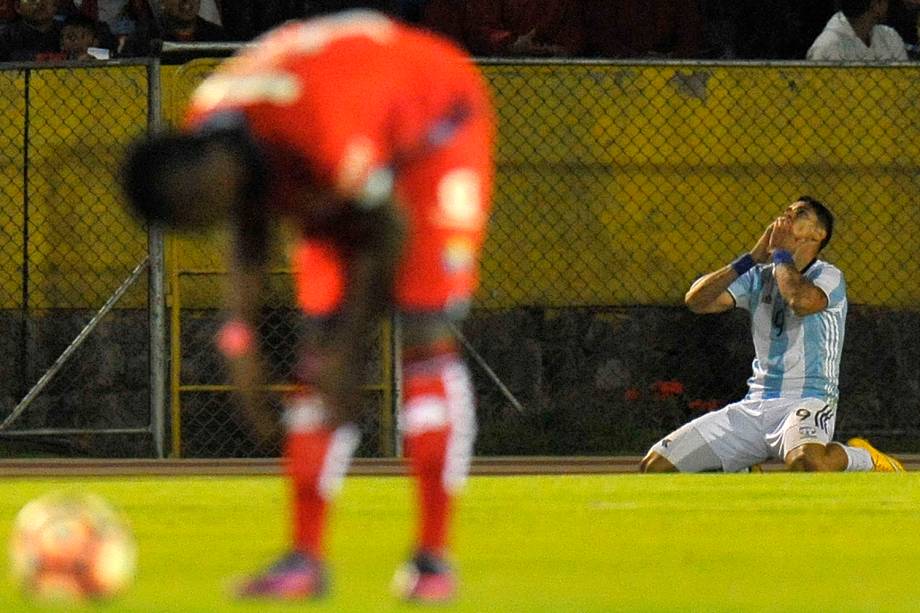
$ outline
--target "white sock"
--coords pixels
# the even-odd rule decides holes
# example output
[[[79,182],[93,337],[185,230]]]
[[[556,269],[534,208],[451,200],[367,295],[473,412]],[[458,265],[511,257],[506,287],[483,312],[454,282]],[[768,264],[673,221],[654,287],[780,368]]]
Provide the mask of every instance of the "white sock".
[[[874,466],[871,456],[867,450],[836,443],[843,449],[846,454],[848,459],[848,464],[844,471],[851,472],[869,472],[873,470]]]

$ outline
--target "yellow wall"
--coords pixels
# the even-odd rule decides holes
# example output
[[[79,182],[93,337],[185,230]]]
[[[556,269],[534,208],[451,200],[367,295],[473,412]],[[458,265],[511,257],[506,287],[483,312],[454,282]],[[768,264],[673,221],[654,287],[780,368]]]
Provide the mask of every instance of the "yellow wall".
[[[698,68],[603,66],[485,66],[501,118],[495,212],[484,256],[480,305],[676,304],[694,276],[725,263],[748,248],[765,225],[794,197],[805,192],[826,201],[839,217],[838,232],[826,256],[845,270],[853,302],[912,308],[920,302],[918,250],[920,131],[920,68],[873,69],[712,67]],[[125,143],[144,129],[146,112],[143,67],[100,70],[47,70],[32,72],[31,171],[33,306],[98,306],[143,254],[144,234],[123,212],[112,176]],[[0,111],[13,120],[0,124],[0,161],[3,245],[0,249],[0,299],[4,308],[18,306],[22,191],[22,74],[1,72]],[[191,89],[216,63],[197,60],[182,67],[164,67],[165,115],[174,119]],[[182,268],[221,267],[216,241],[181,240],[177,253]],[[195,305],[217,304],[213,289],[189,295]]]
[[[30,71],[28,129],[26,133],[24,106],[25,81],[21,72],[0,71],[0,111],[4,120],[0,129],[0,173],[5,181],[1,191],[0,224],[4,231],[0,270],[0,299],[5,309],[21,305],[22,278],[20,272],[23,247],[23,147],[28,138],[28,170],[30,307],[39,308],[99,307],[143,257],[146,247],[143,230],[123,211],[114,176],[126,143],[146,129],[146,73],[143,67],[95,69],[45,69]],[[134,291],[125,304],[143,304],[143,292]]]
[[[15,306],[20,301],[22,289],[21,267],[23,258],[22,250],[23,131],[24,113],[23,78],[20,72],[6,71],[0,73],[0,120],[0,305],[7,307]]]
[[[841,266],[849,280],[851,301],[909,308],[920,303],[918,248],[920,133],[918,69],[746,68],[679,69],[656,67],[521,67],[487,66],[502,119],[497,207],[484,263],[487,275],[480,298],[484,304],[532,303],[562,305],[578,302],[593,304],[677,303],[692,279],[747,250],[770,220],[794,197],[808,193],[825,201],[838,216],[838,232],[825,257]]]

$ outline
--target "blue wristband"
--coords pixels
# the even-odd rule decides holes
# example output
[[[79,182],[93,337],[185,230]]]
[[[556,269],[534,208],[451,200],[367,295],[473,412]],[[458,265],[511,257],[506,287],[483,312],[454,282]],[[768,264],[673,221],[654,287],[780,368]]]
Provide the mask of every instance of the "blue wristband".
[[[785,264],[794,265],[794,259],[792,253],[787,250],[781,249],[777,249],[773,251],[772,258],[774,264]]]
[[[731,263],[731,266],[738,276],[740,277],[753,267],[755,263],[750,253],[746,253]]]

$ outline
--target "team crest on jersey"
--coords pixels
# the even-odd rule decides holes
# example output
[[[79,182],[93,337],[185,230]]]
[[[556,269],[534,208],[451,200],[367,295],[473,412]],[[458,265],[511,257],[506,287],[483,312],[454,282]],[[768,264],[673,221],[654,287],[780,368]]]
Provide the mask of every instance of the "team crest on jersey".
[[[453,238],[446,242],[442,255],[442,260],[445,270],[451,273],[455,273],[467,271],[471,269],[475,262],[475,248],[471,240],[464,238]]]

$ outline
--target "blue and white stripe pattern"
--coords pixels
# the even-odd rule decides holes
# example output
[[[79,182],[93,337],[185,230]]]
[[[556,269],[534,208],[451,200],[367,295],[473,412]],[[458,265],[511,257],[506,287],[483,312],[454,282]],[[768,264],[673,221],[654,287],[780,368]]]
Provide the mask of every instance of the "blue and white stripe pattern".
[[[728,289],[738,307],[750,311],[755,352],[747,399],[789,398],[820,398],[837,404],[839,367],[844,338],[844,330],[847,311],[846,286],[842,271],[827,262],[817,260],[802,273],[828,296],[828,305],[822,312],[799,318],[785,303],[773,278],[773,265],[758,265],[737,279]]]

